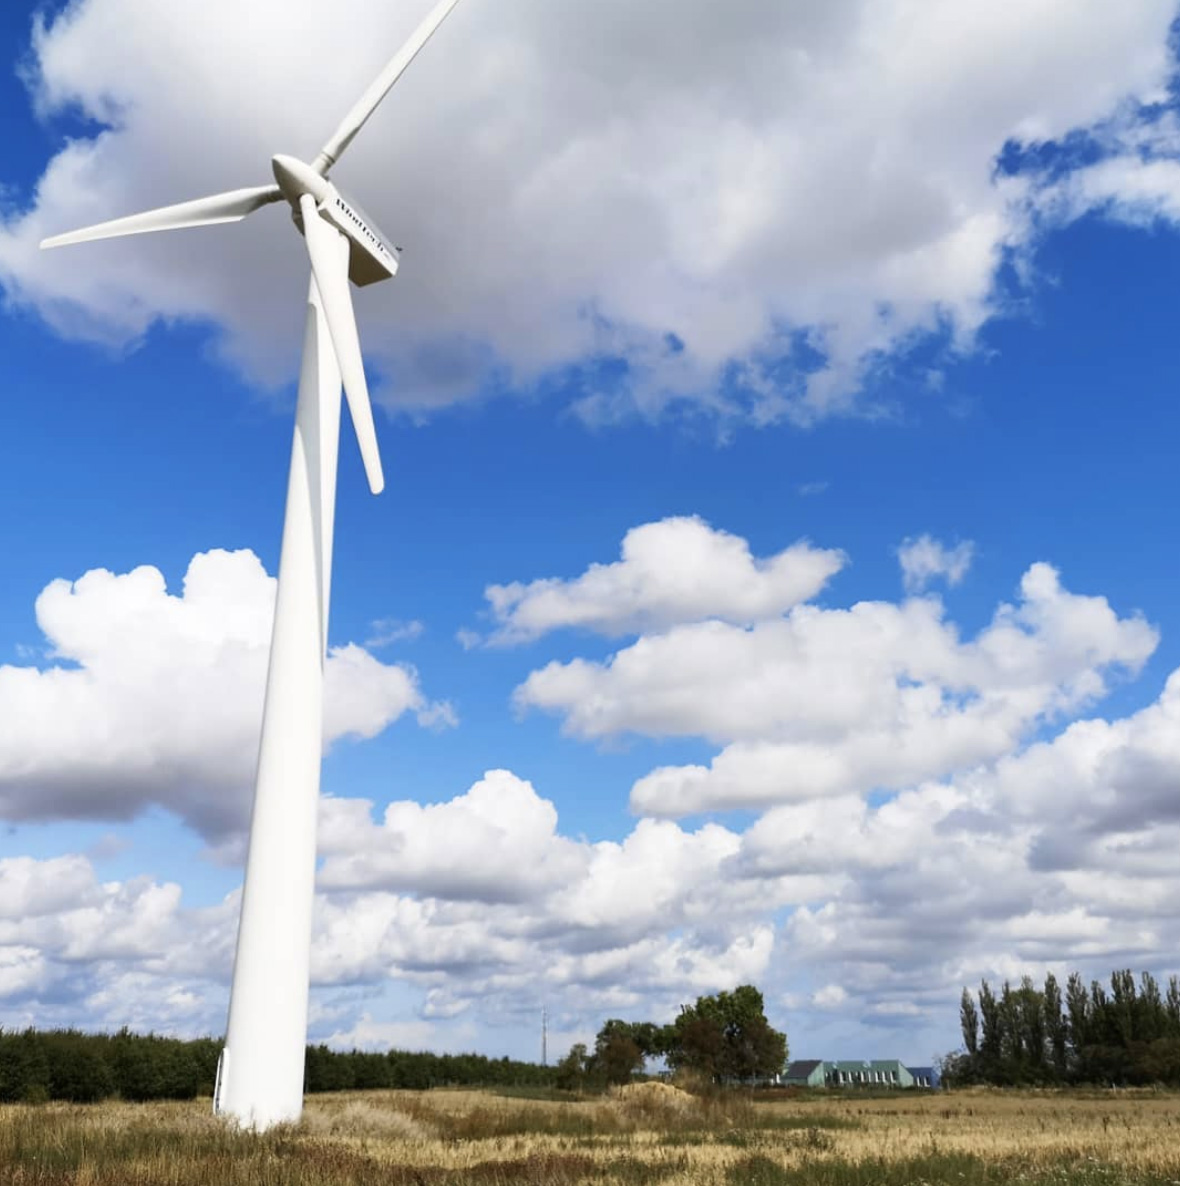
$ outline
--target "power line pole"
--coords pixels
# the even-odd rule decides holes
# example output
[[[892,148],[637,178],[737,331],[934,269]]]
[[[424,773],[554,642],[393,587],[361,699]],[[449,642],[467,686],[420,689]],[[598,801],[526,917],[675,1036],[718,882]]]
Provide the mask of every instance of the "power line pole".
[[[542,1026],[541,1057],[542,1066],[547,1066],[547,1006],[542,1006]]]

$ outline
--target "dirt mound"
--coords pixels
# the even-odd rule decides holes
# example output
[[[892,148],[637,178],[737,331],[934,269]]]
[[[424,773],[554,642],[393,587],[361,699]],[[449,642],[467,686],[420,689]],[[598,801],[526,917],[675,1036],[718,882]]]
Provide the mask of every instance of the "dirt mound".
[[[621,1112],[634,1114],[685,1113],[697,1108],[697,1100],[687,1092],[670,1084],[654,1081],[634,1083],[612,1088],[608,1095],[613,1103]]]
[[[656,1080],[638,1082],[612,1088],[610,1094],[619,1099],[638,1098],[648,1098],[666,1101],[676,1101],[691,1102],[693,1097],[687,1092],[671,1084]]]

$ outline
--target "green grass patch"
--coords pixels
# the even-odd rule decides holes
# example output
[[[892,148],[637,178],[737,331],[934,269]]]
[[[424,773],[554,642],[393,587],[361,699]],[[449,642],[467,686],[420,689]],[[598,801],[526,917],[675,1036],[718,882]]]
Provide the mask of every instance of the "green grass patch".
[[[791,1116],[776,1118],[774,1123],[759,1123],[744,1127],[676,1131],[664,1133],[657,1142],[664,1147],[697,1147],[713,1145],[742,1148],[761,1148],[770,1145],[782,1149],[798,1149],[806,1151],[829,1151],[836,1148],[836,1142],[830,1132],[862,1128],[858,1122],[842,1118],[818,1117],[809,1119]]]
[[[779,1131],[820,1129],[818,1130],[854,1130],[863,1128],[862,1122],[851,1117],[822,1114],[810,1116],[787,1115],[767,1116],[757,1116],[755,1124],[756,1128]]]
[[[502,1098],[549,1102],[580,1103],[589,1102],[602,1097],[596,1095],[587,1095],[551,1087],[535,1086],[506,1086],[490,1089],[489,1093]]]

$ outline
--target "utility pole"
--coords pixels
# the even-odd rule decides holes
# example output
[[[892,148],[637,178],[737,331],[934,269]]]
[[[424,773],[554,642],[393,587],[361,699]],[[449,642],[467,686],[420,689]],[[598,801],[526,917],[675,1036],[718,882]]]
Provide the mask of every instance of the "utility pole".
[[[547,1066],[547,1006],[542,1006],[542,1027],[541,1058],[542,1066]]]

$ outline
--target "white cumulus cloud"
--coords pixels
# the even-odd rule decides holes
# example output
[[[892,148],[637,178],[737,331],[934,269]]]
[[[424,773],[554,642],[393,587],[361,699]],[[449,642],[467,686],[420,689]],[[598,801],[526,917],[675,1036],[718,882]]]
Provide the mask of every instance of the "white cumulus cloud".
[[[160,570],[145,566],[123,575],[95,569],[75,581],[54,580],[36,600],[37,621],[49,645],[50,660],[42,666],[0,666],[0,716],[6,723],[0,751],[0,819],[128,819],[152,803],[174,811],[206,835],[221,835],[244,824],[255,767],[276,584],[251,552],[210,551],[193,557],[179,594],[169,593]],[[325,741],[373,736],[406,713],[416,713],[425,724],[446,723],[450,707],[426,702],[413,668],[383,664],[356,644],[332,648],[325,669]]]
[[[556,368],[586,362],[579,412],[597,421],[683,399],[760,424],[788,417],[803,421],[856,407],[856,390],[878,361],[933,333],[962,348],[1003,301],[995,282],[1002,261],[1033,246],[1040,230],[1089,209],[1166,208],[1173,181],[1134,170],[1126,138],[1107,150],[1122,167],[1063,181],[996,169],[999,154],[1095,131],[1163,95],[1173,65],[1168,41],[1175,0],[1037,0],[1001,5],[984,0],[835,0],[819,4],[689,0],[469,3],[450,20],[350,150],[336,173],[406,250],[401,278],[359,299],[366,350],[384,373],[383,399],[416,410],[476,395],[491,373],[529,383]],[[42,235],[221,189],[269,182],[269,157],[280,150],[310,157],[429,5],[427,0],[385,5],[278,0],[171,5],[145,0],[78,0],[36,28],[30,56],[31,103],[49,126],[65,111],[96,123],[52,154],[35,188],[0,225],[0,279],[9,300],[35,308],[64,334],[132,342],[158,318],[211,324],[222,354],[254,376],[276,381],[293,373],[306,262],[283,210],[265,210],[245,224],[39,254]],[[593,363],[606,355],[627,358],[630,388],[604,387]],[[789,365],[802,341],[824,361],[820,368]]]
[[[586,859],[580,847],[556,835],[557,813],[552,803],[539,797],[530,784],[506,770],[490,771],[466,793],[446,803],[423,806],[411,801],[392,802],[385,810],[380,825],[371,820],[371,804],[363,800],[328,798],[320,806],[319,851],[326,857],[318,882],[329,889],[379,885],[391,889],[412,890],[429,897],[505,901],[531,897],[547,887],[561,885],[580,875]]]
[[[1120,617],[1103,597],[1078,595],[1065,589],[1053,567],[1037,562],[1021,578],[1019,602],[999,605],[991,622],[972,639],[964,639],[936,598],[857,603],[846,609],[800,604],[773,618],[744,625],[709,618],[646,634],[603,661],[555,661],[530,674],[514,693],[517,706],[559,714],[566,733],[589,740],[631,733],[655,737],[702,737],[722,747],[709,765],[660,767],[635,782],[631,803],[638,814],[673,816],[731,807],[766,807],[777,803],[895,788],[997,759],[1014,750],[1037,725],[1077,710],[1104,694],[1109,672],[1136,672],[1156,648],[1157,632],[1138,615]],[[742,580],[756,594],[762,577],[751,569],[735,572],[731,598],[740,600]]]
[[[491,586],[485,592],[498,627],[491,640],[497,643],[525,642],[562,627],[579,627],[611,636],[661,628],[710,617],[743,625],[776,617],[793,606],[813,598],[845,564],[845,555],[800,541],[767,558],[754,557],[746,540],[714,528],[696,517],[674,517],[632,528],[623,538],[619,562],[592,565],[583,575],[569,580],[553,578]]]

